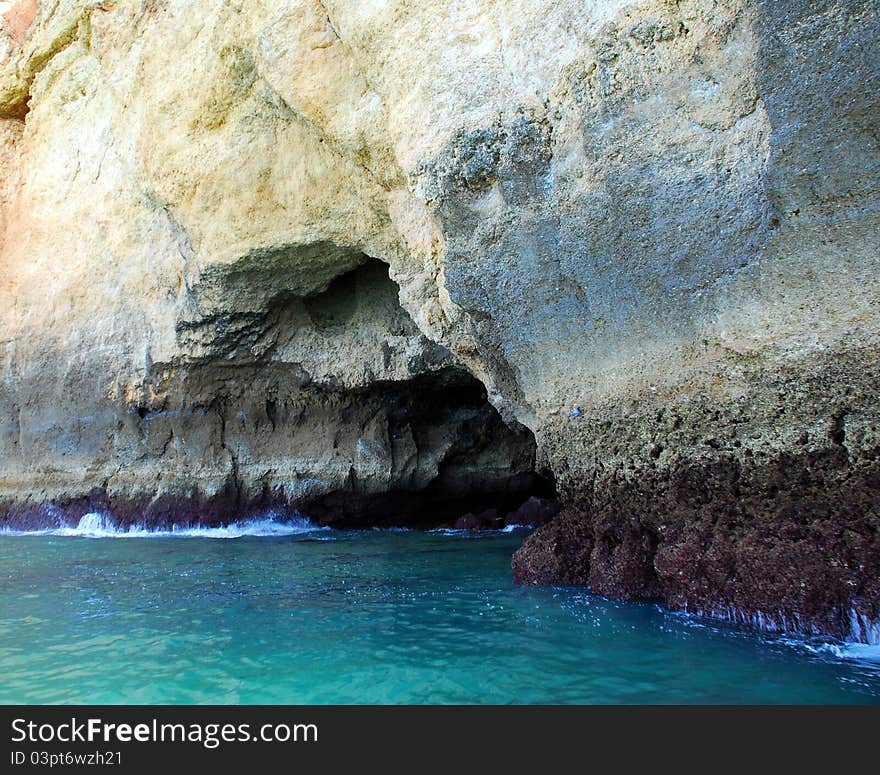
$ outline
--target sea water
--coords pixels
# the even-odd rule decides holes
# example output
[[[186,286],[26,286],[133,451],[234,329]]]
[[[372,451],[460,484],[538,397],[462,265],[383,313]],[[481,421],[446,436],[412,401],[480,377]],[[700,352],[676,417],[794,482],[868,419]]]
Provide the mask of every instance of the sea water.
[[[510,560],[525,532],[492,533],[318,530],[301,521],[261,520],[218,529],[117,532],[99,515],[88,515],[77,528],[26,535],[0,534],[0,703],[880,703],[878,648],[766,634],[670,612],[657,605],[613,602],[573,588],[523,588],[511,583]]]

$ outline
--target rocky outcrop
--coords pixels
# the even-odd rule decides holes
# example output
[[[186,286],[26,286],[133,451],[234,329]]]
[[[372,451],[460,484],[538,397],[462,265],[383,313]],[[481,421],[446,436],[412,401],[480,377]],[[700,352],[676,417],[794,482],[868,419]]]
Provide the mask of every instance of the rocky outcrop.
[[[533,535],[513,559],[514,578],[525,583],[587,584],[598,593],[619,597],[661,599],[676,607],[759,624],[764,627],[846,636],[877,617],[880,594],[880,534],[877,529],[877,499],[880,492],[880,427],[875,416],[875,389],[880,373],[875,350],[814,357],[796,371],[780,372],[757,360],[740,365],[749,376],[749,389],[736,396],[725,395],[728,385],[720,379],[713,394],[694,395],[647,393],[625,404],[566,419],[548,431],[545,442],[563,462],[559,484],[566,508],[556,520]],[[654,422],[632,422],[650,411]]]
[[[101,507],[126,520],[223,519],[239,509],[281,504],[344,520],[444,520],[514,511],[530,494],[547,495],[555,476],[564,506],[558,517],[532,535],[513,561],[520,582],[589,584],[598,593],[664,599],[673,606],[840,635],[880,614],[877,369],[880,202],[878,9],[869,0],[584,0],[454,3],[291,0],[285,2],[20,0],[1,4],[0,61],[0,498],[6,523],[64,518],[80,509]]]

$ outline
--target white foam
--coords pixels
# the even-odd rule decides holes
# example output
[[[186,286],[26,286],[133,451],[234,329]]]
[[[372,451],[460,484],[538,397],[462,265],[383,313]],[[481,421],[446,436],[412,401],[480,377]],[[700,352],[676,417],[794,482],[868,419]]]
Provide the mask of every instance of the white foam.
[[[813,644],[786,639],[782,642],[795,647],[804,648],[814,654],[825,655],[838,659],[862,663],[874,668],[880,667],[880,646],[861,643],[846,642],[842,643],[825,643]]]
[[[520,530],[524,530],[531,529],[532,526],[526,525],[508,525],[501,528],[494,529],[482,528],[477,529],[457,528],[436,528],[428,530],[429,533],[451,536],[464,536],[471,537],[481,535],[494,535],[511,533]]]
[[[880,667],[880,618],[870,619],[867,615],[859,613],[854,609],[850,609],[850,633],[846,643],[840,646],[840,656],[845,659],[870,663],[872,667]]]
[[[786,616],[780,612],[772,613],[758,611],[748,613],[732,607],[725,607],[706,610],[684,611],[699,616],[748,626],[763,632],[796,637],[781,637],[780,641],[799,648],[804,648],[813,653],[827,655],[840,659],[856,661],[869,664],[872,668],[880,666],[880,619],[871,619],[864,614],[858,613],[854,608],[849,611],[850,630],[843,642],[824,640],[824,634],[797,614]],[[812,643],[806,638],[813,638]]]
[[[848,643],[838,647],[839,655],[841,658],[855,661],[872,663],[872,666],[880,667],[880,646],[860,643]]]
[[[249,536],[260,536],[265,537],[295,535],[328,529],[317,527],[302,517],[280,518],[276,514],[261,518],[231,523],[221,527],[195,527],[173,526],[169,529],[149,529],[140,525],[134,525],[126,529],[116,526],[108,516],[98,513],[88,513],[83,516],[75,527],[65,527],[32,531],[2,530],[0,534],[17,536],[34,535],[92,538],[155,538],[160,537],[228,539]]]
[[[858,613],[855,609],[850,609],[850,619],[851,639],[859,643],[880,647],[880,618],[872,620],[866,615]]]

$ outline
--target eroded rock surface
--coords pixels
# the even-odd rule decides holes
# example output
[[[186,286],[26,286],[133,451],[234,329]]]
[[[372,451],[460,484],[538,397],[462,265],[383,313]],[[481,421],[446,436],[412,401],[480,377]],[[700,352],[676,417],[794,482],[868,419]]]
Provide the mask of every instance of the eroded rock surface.
[[[100,507],[125,520],[230,519],[243,509],[279,504],[357,521],[424,515],[427,503],[476,517],[493,507],[502,516],[556,477],[563,503],[561,514],[532,536],[513,561],[520,582],[589,584],[596,591],[800,629],[864,636],[880,611],[877,367],[880,229],[880,9],[870,0],[522,0],[467,3],[171,0],[20,1],[0,4],[0,494],[5,524],[45,522]]]

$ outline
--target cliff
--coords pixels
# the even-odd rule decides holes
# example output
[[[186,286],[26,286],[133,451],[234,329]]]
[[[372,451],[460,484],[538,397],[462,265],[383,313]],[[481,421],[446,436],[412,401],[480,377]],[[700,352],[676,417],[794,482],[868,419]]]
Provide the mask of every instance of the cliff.
[[[518,0],[514,2],[121,0],[0,3],[0,498],[5,525],[46,524],[101,508],[121,521],[220,520],[278,504],[333,519],[382,521],[395,511],[414,522],[495,502],[511,507],[555,480],[564,510],[528,540],[514,559],[514,577],[524,583],[586,583],[601,594],[664,599],[673,606],[789,628],[864,637],[880,612],[880,378],[877,355],[880,228],[880,11],[869,0]]]

